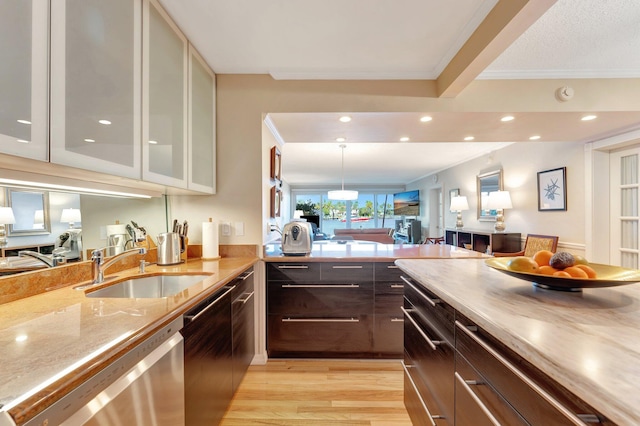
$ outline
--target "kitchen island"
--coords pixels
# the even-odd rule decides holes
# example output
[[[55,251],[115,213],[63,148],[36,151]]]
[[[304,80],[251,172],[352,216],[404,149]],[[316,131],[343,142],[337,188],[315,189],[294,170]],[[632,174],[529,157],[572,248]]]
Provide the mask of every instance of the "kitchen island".
[[[238,256],[212,261],[195,260],[172,266],[147,265],[145,275],[170,274],[200,274],[208,277],[170,297],[156,298],[87,298],[84,290],[75,290],[73,285],[68,285],[36,295],[0,305],[0,357],[2,364],[0,371],[0,424],[23,424],[73,390],[154,333],[182,316],[187,311],[228,283],[259,260],[256,256]],[[137,267],[108,275],[102,287],[114,283],[108,279],[116,276],[120,279],[140,275]]]
[[[501,344],[534,366],[550,379],[601,413],[611,422],[621,425],[640,425],[640,386],[637,381],[640,376],[640,284],[632,284],[618,287],[586,289],[581,292],[561,292],[536,288],[529,282],[506,275],[489,267],[483,261],[461,260],[454,262],[440,262],[429,260],[402,259],[395,262],[404,273],[476,325]]]

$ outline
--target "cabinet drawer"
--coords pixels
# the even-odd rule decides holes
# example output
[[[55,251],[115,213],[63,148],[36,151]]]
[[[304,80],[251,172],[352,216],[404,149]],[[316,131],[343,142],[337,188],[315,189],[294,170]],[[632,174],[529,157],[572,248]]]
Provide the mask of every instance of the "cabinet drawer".
[[[528,423],[549,425],[586,424],[596,424],[605,419],[588,406],[516,354],[512,352],[486,334],[482,330],[462,317],[456,324],[456,350],[484,379],[498,393],[509,402]]]
[[[432,400],[434,405],[427,405],[431,414],[444,418],[452,425],[454,413],[454,387],[455,351],[451,343],[439,337],[432,328],[420,325],[416,320],[415,311],[405,309],[404,328],[404,341],[405,357],[404,364],[416,371],[412,375],[426,403],[428,399]]]
[[[404,285],[404,305],[406,309],[413,309],[415,313],[414,317],[417,322],[423,326],[432,328],[436,332],[438,340],[447,340],[453,345],[455,311],[451,306],[443,302],[435,295],[423,287],[409,279],[403,276]]]
[[[373,349],[374,355],[381,357],[386,357],[401,358],[403,351],[403,338],[404,334],[403,327],[403,319],[401,310],[399,309],[401,315],[375,313],[373,336]]]
[[[486,380],[473,369],[463,358],[458,356],[456,360],[455,387],[456,400],[455,411],[455,418],[456,426],[492,426],[499,424],[514,426],[528,424],[491,386],[487,384]]]
[[[401,308],[403,304],[404,285],[401,280],[400,282],[375,282],[375,309],[376,313],[382,313],[402,315]]]
[[[398,266],[393,263],[382,262],[375,262],[375,281],[390,281],[401,282],[400,276],[401,278],[402,273]]]
[[[327,281],[343,283],[360,282],[373,282],[374,278],[373,271],[373,263],[357,263],[342,262],[338,263],[321,263],[321,279],[323,282]]]
[[[371,319],[369,315],[339,316],[332,313],[331,316],[309,315],[286,316],[282,315],[269,315],[267,327],[268,355],[272,357],[288,357],[311,356],[324,358],[329,357],[341,357],[351,355],[359,357],[366,353],[370,352],[372,346],[371,325]]]
[[[269,282],[268,287],[268,314],[288,314],[322,315],[327,314],[342,316],[346,315],[373,314],[373,283],[333,284],[278,282]]]
[[[418,385],[419,381],[417,382],[413,375],[414,371],[413,367],[404,365],[404,403],[413,425],[428,425],[432,426],[443,425],[448,425],[449,423],[430,412],[428,406],[433,405],[429,403],[429,396],[419,389]]]
[[[278,263],[266,263],[266,273],[268,281],[279,280],[306,281],[320,281],[320,264],[312,262],[305,263],[301,262]]]

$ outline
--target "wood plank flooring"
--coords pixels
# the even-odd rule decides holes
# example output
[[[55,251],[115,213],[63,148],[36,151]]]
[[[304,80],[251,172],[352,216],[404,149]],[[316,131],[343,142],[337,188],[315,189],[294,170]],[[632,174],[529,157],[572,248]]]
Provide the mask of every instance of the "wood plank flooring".
[[[410,426],[411,422],[405,409],[403,401],[403,379],[402,366],[399,360],[384,361],[354,360],[269,360],[265,366],[251,366],[247,373],[222,421],[221,426],[277,425],[292,426]]]

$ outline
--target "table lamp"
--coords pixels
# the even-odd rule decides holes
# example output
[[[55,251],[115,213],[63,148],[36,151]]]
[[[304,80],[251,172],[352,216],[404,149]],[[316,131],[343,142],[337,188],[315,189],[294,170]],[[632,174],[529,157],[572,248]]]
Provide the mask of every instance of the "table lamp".
[[[0,248],[5,247],[8,243],[6,236],[6,224],[15,224],[15,217],[13,211],[11,207],[0,207]]]
[[[466,196],[454,196],[451,200],[450,211],[457,211],[457,215],[456,226],[457,229],[463,229],[463,223],[462,218],[461,211],[469,209],[467,198]]]
[[[505,228],[504,218],[503,211],[505,209],[512,208],[512,204],[509,192],[507,191],[495,191],[489,193],[488,204],[488,208],[491,210],[496,210],[496,220],[494,228],[496,232],[504,232]]]

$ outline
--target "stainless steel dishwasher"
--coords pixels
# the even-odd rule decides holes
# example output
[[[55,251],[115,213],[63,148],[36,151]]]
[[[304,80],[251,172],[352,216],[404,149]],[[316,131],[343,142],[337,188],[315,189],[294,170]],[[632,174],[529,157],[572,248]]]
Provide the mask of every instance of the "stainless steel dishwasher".
[[[160,330],[41,413],[25,424],[28,425],[129,425],[172,426],[185,425],[184,382],[184,345],[182,336],[179,331],[182,327],[182,318],[178,318]]]

